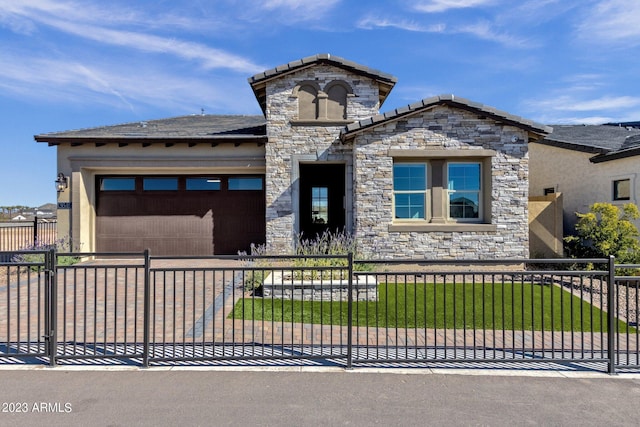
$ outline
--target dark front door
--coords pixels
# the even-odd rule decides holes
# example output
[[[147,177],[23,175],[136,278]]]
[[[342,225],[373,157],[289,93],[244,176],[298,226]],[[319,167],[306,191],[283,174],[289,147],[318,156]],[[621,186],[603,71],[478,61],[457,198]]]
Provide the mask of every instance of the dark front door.
[[[312,164],[300,164],[300,231],[304,239],[312,239],[327,230],[332,232],[343,231],[345,224],[345,164],[322,164],[314,163]]]

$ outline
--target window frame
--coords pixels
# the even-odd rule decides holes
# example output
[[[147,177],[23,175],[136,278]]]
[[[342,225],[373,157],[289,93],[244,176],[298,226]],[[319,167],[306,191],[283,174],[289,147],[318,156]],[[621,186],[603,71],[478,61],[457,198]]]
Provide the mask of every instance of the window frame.
[[[98,182],[98,191],[103,192],[135,192],[137,186],[135,177],[127,176],[100,176]],[[110,181],[133,182],[133,188],[104,188],[105,181]]]
[[[627,202],[631,200],[632,190],[632,183],[631,178],[627,177],[612,180],[612,200],[615,202]],[[620,183],[624,183],[628,183],[628,197],[623,197],[619,196],[620,191],[618,187]]]
[[[222,179],[218,177],[192,176],[185,176],[185,191],[189,192],[210,191],[222,191]],[[211,188],[204,188],[207,186],[200,188],[195,188],[199,185],[190,185],[201,181],[205,181],[207,183],[217,184],[217,186],[211,186]]]
[[[393,165],[392,182],[392,216],[394,222],[420,222],[424,223],[429,221],[431,219],[430,208],[431,210],[430,179],[429,173],[430,171],[430,166],[428,161],[411,161],[407,160],[397,161],[394,159]],[[424,166],[424,190],[395,190],[395,179],[396,178],[395,169],[397,165],[419,165]],[[400,218],[396,216],[396,194],[423,194],[423,217],[417,218],[410,217],[408,218]]]
[[[446,196],[446,207],[445,209],[447,221],[454,223],[483,223],[484,219],[484,197],[483,162],[478,160],[460,160],[458,161],[447,161],[445,169],[446,171],[445,176],[446,188],[445,192]],[[450,165],[478,165],[478,190],[455,190],[450,188],[450,181],[449,177],[450,173]],[[456,218],[451,216],[451,195],[457,193],[472,193],[477,194],[478,205],[477,209],[478,213],[478,217],[472,218]]]
[[[179,177],[175,176],[142,176],[142,192],[159,192],[163,191],[168,192],[175,192],[180,190],[180,184]],[[172,185],[171,188],[147,188],[146,184],[154,181],[158,182],[163,181],[175,183],[175,189]]]
[[[264,191],[265,187],[265,181],[264,177],[260,176],[261,177],[255,176],[229,176],[227,180],[227,191]],[[236,182],[240,183],[242,181],[247,182],[256,181],[260,181],[260,188],[232,188],[232,182]]]

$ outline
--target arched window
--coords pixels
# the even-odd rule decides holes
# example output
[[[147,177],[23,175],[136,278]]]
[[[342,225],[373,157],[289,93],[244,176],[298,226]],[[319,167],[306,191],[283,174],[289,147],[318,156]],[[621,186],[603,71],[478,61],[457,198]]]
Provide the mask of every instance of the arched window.
[[[348,84],[342,81],[333,81],[324,88],[327,95],[327,118],[331,120],[343,120],[347,118],[347,96],[352,93],[352,90]]]
[[[316,120],[318,117],[318,98],[319,86],[314,82],[303,82],[294,89],[293,95],[298,98],[298,120]]]
[[[353,92],[350,86],[345,82],[337,80],[331,82],[326,85],[323,91],[316,81],[305,81],[301,82],[293,89],[292,96],[298,99],[298,120],[303,121],[318,121],[322,122],[343,121],[347,119],[347,99]]]

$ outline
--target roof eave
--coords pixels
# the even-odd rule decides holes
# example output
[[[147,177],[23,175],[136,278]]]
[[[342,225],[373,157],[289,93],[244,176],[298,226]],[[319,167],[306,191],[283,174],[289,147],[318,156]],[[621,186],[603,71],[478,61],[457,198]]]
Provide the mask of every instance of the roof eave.
[[[544,145],[575,151],[593,154],[601,155],[605,155],[611,151],[603,147],[591,146],[585,145],[564,141],[547,138],[543,138],[545,139],[538,140],[537,143]]]
[[[343,143],[361,133],[372,127],[398,120],[404,117],[421,113],[440,105],[446,105],[465,110],[477,114],[490,116],[494,120],[521,128],[540,137],[549,134],[554,130],[551,127],[533,122],[490,107],[451,95],[441,95],[424,99],[415,103],[352,124],[346,127],[344,131],[340,133],[340,138]]]
[[[229,135],[218,136],[162,137],[141,137],[119,136],[93,137],[75,137],[63,136],[59,137],[44,135],[34,135],[35,142],[44,143],[48,143],[49,146],[54,146],[64,144],[80,145],[87,144],[108,144],[112,143],[123,144],[134,144],[138,143],[157,144],[200,143],[265,143],[269,140],[267,136]]]
[[[600,154],[589,159],[593,163],[599,163],[621,159],[640,155],[640,147],[635,147],[630,149],[619,151]]]

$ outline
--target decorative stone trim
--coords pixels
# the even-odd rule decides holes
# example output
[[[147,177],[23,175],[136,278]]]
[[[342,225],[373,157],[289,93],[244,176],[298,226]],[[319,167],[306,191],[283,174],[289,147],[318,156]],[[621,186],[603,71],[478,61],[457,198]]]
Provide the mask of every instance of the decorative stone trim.
[[[497,154],[497,150],[485,149],[454,149],[450,150],[438,149],[388,149],[388,156],[396,158],[410,158],[415,157],[437,159],[453,158],[470,157],[492,157]]]
[[[338,126],[342,127],[354,122],[354,120],[345,120],[323,119],[319,119],[315,120],[291,120],[290,123],[293,126],[321,126],[332,127]]]
[[[388,230],[390,232],[464,232],[462,233],[471,232],[482,232],[493,233],[497,232],[497,226],[493,224],[471,224],[467,223],[457,224],[434,224],[393,224],[389,225]]]

